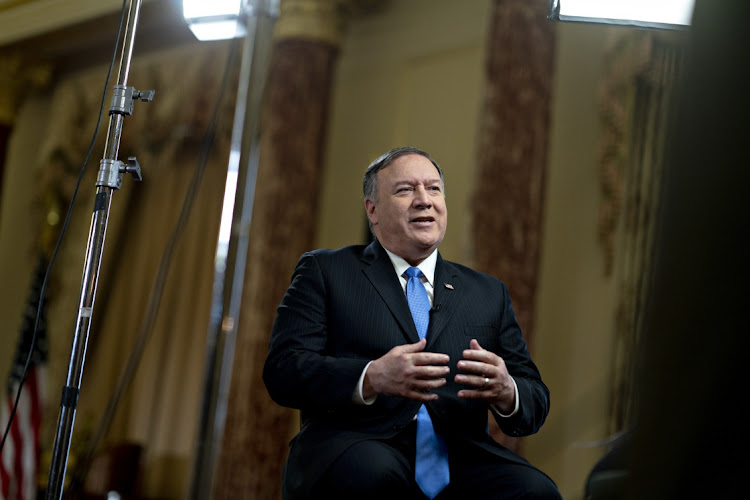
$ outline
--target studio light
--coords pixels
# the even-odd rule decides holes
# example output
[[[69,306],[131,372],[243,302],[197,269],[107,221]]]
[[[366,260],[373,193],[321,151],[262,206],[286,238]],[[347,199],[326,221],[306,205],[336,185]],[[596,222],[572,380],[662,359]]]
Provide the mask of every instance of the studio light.
[[[694,5],[694,0],[550,0],[550,19],[558,21],[571,21],[620,25],[648,28],[667,29],[686,29],[691,23]]]
[[[247,0],[183,0],[183,16],[187,24],[195,36],[201,41],[228,39],[246,36],[245,24],[242,19],[243,7]]]
[[[183,14],[193,33],[202,40],[244,37],[230,45],[226,68],[234,68],[238,65],[233,53],[240,57],[237,79],[235,106],[220,226],[214,259],[215,269],[207,333],[202,397],[190,481],[188,500],[202,500],[212,498],[216,473],[222,451],[223,439],[229,407],[229,399],[240,319],[249,311],[243,311],[243,289],[249,256],[252,211],[260,160],[260,124],[266,83],[274,41],[273,36],[276,21],[280,15],[280,0],[183,0]],[[201,23],[215,24],[212,29],[223,22],[229,24],[224,31],[207,33]],[[239,55],[231,49],[241,46]]]

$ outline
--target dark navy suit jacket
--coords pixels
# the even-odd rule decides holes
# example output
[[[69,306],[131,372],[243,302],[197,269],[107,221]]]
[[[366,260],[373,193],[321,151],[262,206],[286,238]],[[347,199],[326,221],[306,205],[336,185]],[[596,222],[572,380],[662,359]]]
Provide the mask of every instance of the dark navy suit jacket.
[[[386,252],[376,240],[368,246],[351,246],[336,250],[318,250],[304,254],[299,260],[290,285],[278,309],[263,374],[264,381],[271,397],[279,404],[301,410],[301,429],[291,442],[283,486],[285,497],[303,498],[326,469],[349,445],[360,440],[392,437],[412,421],[421,403],[405,398],[379,395],[372,406],[353,403],[352,396],[365,365],[399,345],[418,342],[419,338],[400,281]],[[510,418],[494,416],[501,430],[512,437],[533,434],[541,427],[549,411],[549,393],[529,355],[513,310],[507,287],[494,277],[442,259],[438,256],[435,273],[433,309],[428,330],[426,350],[450,355],[450,372],[445,386],[435,390],[440,399],[427,404],[435,428],[446,440],[449,450],[477,446],[515,463],[528,463],[490,438],[487,432],[488,404],[477,400],[458,399],[457,392],[461,387],[453,381],[457,371],[456,364],[472,338],[503,358],[518,387],[520,410]]]

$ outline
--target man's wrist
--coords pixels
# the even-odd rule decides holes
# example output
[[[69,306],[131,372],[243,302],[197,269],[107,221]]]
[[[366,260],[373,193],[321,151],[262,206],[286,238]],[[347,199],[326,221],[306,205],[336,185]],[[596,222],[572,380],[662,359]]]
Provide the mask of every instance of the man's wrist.
[[[518,388],[516,383],[512,376],[510,378],[513,383],[514,387],[514,406],[511,412],[507,413],[503,412],[497,405],[493,404],[490,405],[493,411],[494,412],[501,417],[506,418],[512,417],[514,415],[518,412],[520,406],[519,399]]]
[[[369,367],[373,361],[369,361],[364,368],[356,386],[353,396],[353,401],[358,404],[365,405],[370,405],[374,403],[378,395],[374,391],[366,375]]]

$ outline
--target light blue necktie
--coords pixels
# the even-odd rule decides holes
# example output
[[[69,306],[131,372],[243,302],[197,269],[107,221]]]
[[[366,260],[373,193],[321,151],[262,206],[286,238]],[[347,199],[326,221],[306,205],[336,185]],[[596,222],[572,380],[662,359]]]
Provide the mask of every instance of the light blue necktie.
[[[449,469],[447,448],[442,438],[436,434],[430,417],[426,408],[423,404],[419,409],[417,416],[415,478],[417,483],[425,494],[432,499],[449,483]],[[430,302],[425,288],[420,279],[421,271],[416,267],[410,267],[405,271],[409,278],[407,284],[406,291],[407,299],[420,340],[426,337],[429,322]]]

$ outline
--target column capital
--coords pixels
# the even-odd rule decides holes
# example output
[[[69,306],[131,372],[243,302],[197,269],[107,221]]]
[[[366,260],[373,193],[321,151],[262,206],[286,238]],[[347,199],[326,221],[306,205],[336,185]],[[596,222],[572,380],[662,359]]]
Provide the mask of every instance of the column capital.
[[[0,124],[12,125],[24,100],[32,90],[41,88],[50,81],[52,73],[51,65],[31,60],[19,52],[0,52]]]
[[[337,46],[341,43],[347,22],[352,15],[367,14],[381,8],[388,0],[282,0],[279,19],[276,25],[275,40],[282,40],[295,38],[322,42]]]

